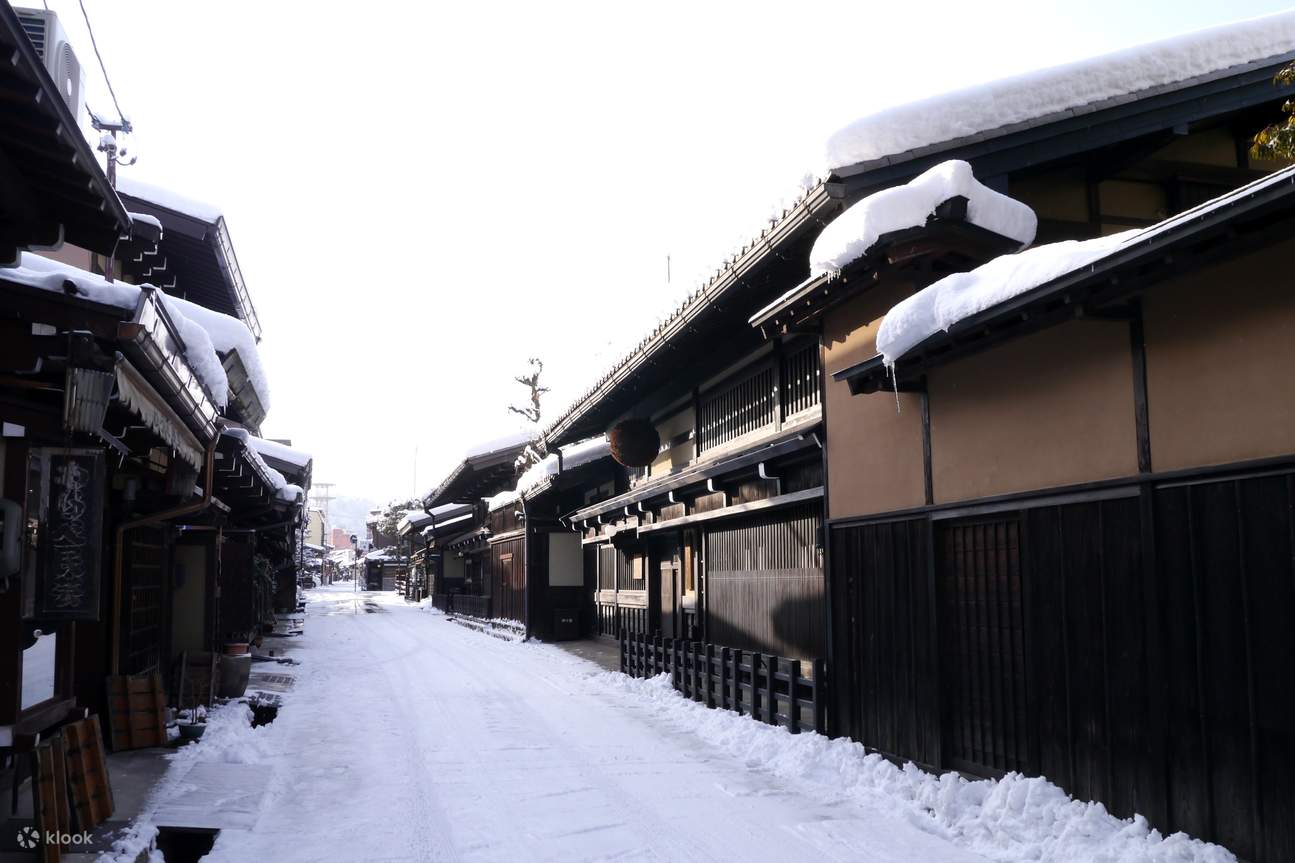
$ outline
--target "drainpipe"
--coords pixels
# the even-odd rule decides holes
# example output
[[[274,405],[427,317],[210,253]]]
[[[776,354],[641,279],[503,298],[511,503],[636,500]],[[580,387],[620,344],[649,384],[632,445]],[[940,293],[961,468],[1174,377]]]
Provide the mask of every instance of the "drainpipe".
[[[160,523],[178,517],[202,511],[210,505],[213,496],[214,454],[217,439],[213,438],[206,451],[205,482],[201,499],[197,502],[153,513],[138,519],[122,523],[116,528],[115,539],[113,581],[113,607],[111,663],[111,674],[116,677],[120,672],[122,599],[124,556],[124,538],[127,531],[136,528]]]
[[[525,495],[519,495],[519,501],[521,505],[524,531],[523,536],[523,571],[525,579],[524,586],[524,607],[525,611],[524,632],[524,640],[530,640],[532,633],[532,611],[530,601],[530,591],[531,573],[529,567],[529,548],[531,536],[530,521],[527,512]]]

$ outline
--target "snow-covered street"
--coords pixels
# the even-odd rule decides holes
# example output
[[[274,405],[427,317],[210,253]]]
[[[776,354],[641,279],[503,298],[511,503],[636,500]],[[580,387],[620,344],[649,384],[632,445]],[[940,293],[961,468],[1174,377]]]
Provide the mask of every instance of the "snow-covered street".
[[[662,677],[648,682],[608,672],[553,645],[507,641],[462,626],[429,608],[407,604],[391,592],[354,593],[349,583],[311,590],[306,635],[293,643],[297,679],[274,723],[251,729],[246,708],[236,703],[216,710],[203,741],[180,750],[152,805],[155,816],[177,797],[192,793],[194,767],[220,770],[220,763],[264,766],[264,796],[258,801],[244,789],[219,808],[248,812],[247,825],[225,827],[206,861],[325,861],[524,860],[772,860],[931,861],[1025,860],[1184,863],[1235,861],[1228,851],[1178,835],[1163,838],[1142,820],[1115,820],[1100,805],[1074,801],[1042,778],[968,782],[952,774],[936,777],[868,755],[854,742],[786,732],[683,700]],[[147,813],[137,834],[146,840],[152,830]]]
[[[386,594],[352,594],[350,584],[313,591],[298,682],[276,722],[256,731],[215,726],[194,757],[267,762],[268,791],[261,816],[251,831],[223,831],[209,859],[222,861],[535,860],[659,859],[664,860],[811,859],[964,861],[981,859],[899,819],[793,785],[658,720],[650,698],[609,685],[606,672],[553,646],[507,642],[466,628]]]

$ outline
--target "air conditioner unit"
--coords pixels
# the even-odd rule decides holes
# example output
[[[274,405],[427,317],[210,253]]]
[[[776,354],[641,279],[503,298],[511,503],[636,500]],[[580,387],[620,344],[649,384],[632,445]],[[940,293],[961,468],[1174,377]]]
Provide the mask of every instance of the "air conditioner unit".
[[[84,108],[84,81],[83,70],[61,25],[56,13],[42,9],[22,8],[15,7],[14,10],[22,26],[74,116],[79,122]]]

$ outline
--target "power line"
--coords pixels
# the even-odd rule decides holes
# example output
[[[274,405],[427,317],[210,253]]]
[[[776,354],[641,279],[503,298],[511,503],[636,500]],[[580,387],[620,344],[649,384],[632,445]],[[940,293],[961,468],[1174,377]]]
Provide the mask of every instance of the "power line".
[[[91,44],[101,69],[106,84],[119,118],[126,122],[126,116],[121,109],[102,57],[100,53],[90,20],[83,0],[78,0],[79,5],[89,33]]]

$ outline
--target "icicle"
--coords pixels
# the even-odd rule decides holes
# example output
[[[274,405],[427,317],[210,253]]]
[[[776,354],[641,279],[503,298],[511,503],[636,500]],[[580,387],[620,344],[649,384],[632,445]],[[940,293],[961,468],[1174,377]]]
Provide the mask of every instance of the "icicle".
[[[890,372],[895,399],[897,414],[902,414],[902,411],[898,388],[896,367],[894,362],[886,363],[886,369]]]

